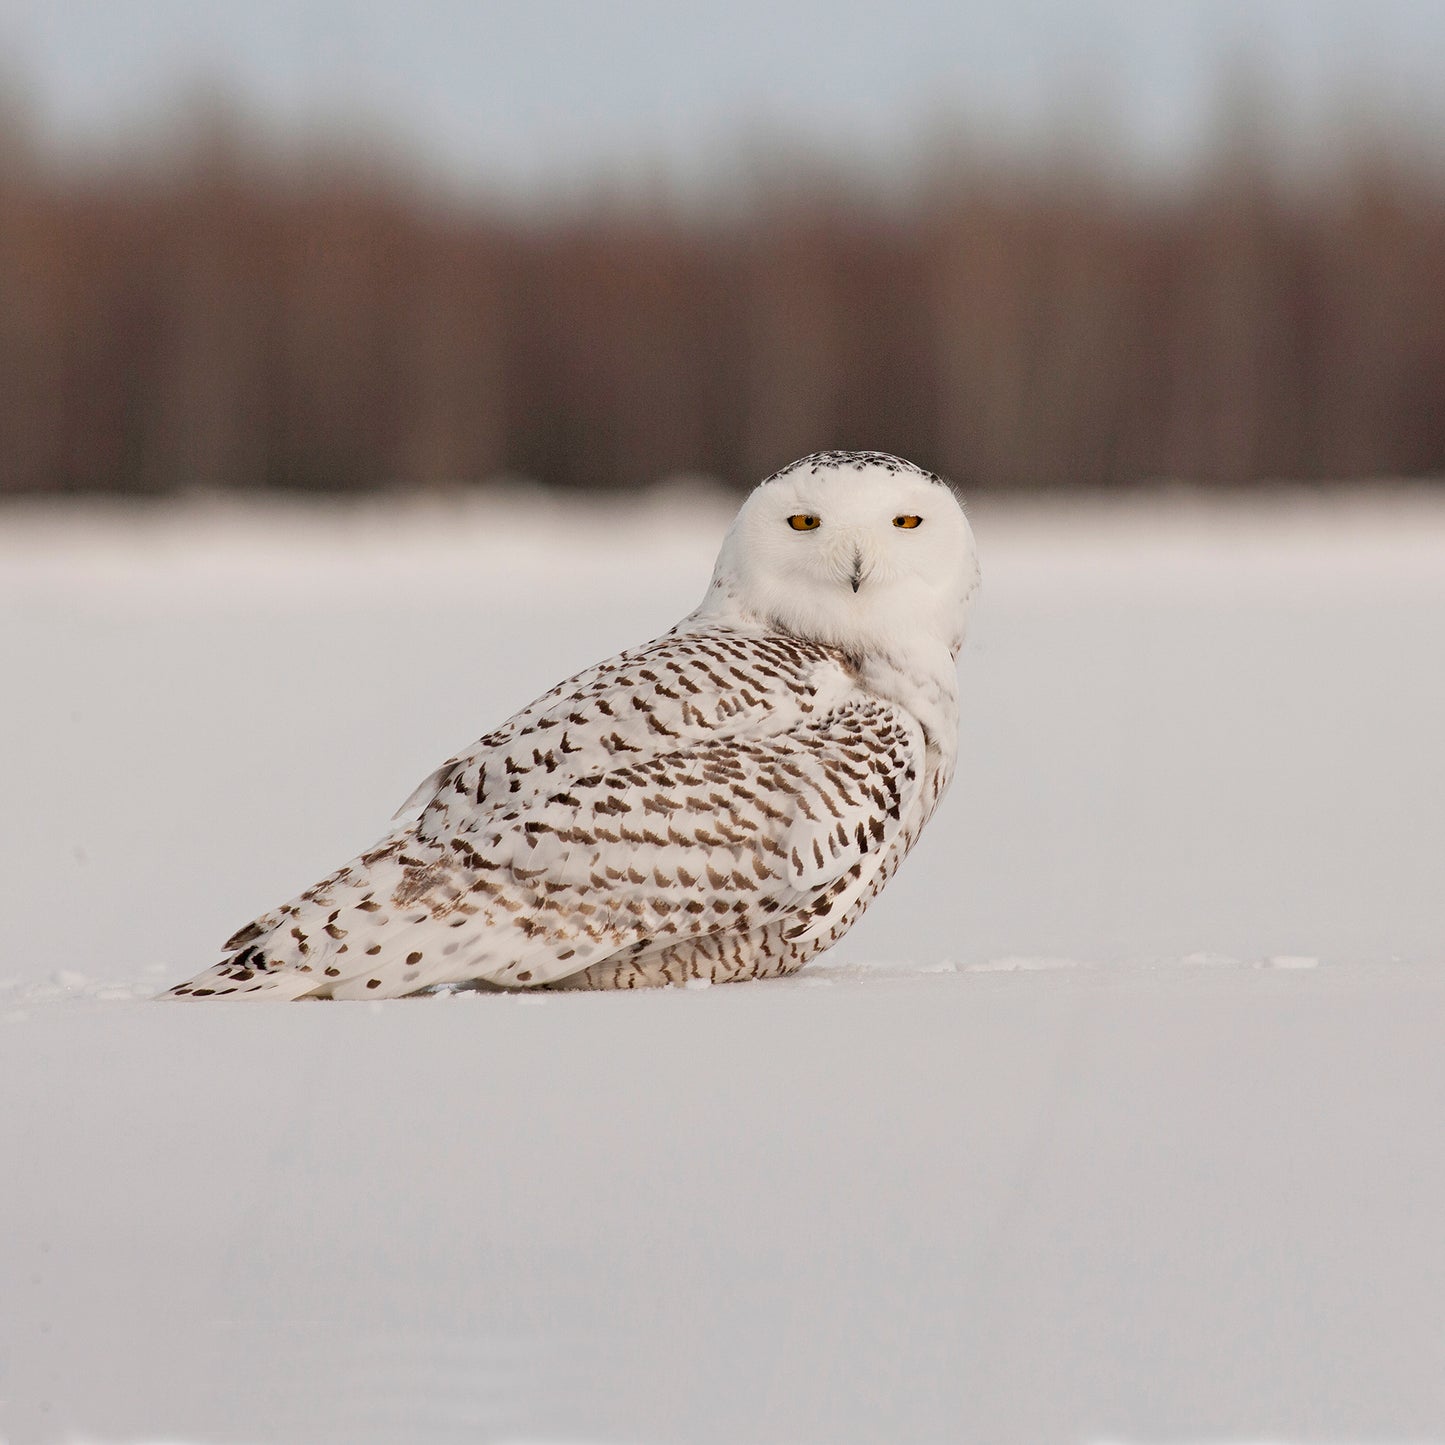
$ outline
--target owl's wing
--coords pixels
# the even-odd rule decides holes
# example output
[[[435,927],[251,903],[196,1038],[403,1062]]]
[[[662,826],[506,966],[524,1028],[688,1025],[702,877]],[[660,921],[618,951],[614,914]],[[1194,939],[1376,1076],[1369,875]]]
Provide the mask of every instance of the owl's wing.
[[[860,691],[835,653],[790,639],[678,632],[570,679],[432,775],[418,792],[421,815],[312,888],[236,933],[226,946],[233,955],[180,992],[388,997],[447,981],[477,978],[527,986],[564,977],[631,945],[704,933],[748,931],[785,918],[797,936],[828,925],[872,877],[865,860],[885,854],[922,774],[922,730],[907,713]]]
[[[896,837],[921,782],[922,730],[907,713],[873,699],[862,699],[789,734],[721,738],[594,772],[557,777],[553,789],[475,825],[424,836],[405,828],[235,939],[241,952],[183,988],[196,991],[389,998],[442,982],[476,979],[526,987],[555,981],[629,948],[716,932],[745,933],[778,923],[792,939],[827,928],[868,884]]]

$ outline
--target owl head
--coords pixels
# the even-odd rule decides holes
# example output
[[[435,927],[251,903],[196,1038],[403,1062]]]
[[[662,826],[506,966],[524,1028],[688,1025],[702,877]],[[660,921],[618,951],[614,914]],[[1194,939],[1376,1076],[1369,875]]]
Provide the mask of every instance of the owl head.
[[[903,655],[920,647],[945,647],[955,656],[962,644],[979,575],[973,532],[953,491],[941,478],[900,458],[878,452],[821,452],[802,458],[768,477],[749,494],[723,542],[703,613],[761,622],[793,635],[842,647],[851,653]]]

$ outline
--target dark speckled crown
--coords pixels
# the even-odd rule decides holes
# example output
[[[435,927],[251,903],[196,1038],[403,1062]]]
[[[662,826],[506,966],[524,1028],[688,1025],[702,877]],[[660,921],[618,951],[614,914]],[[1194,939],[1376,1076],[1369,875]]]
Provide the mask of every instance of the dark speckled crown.
[[[902,458],[882,452],[868,451],[831,450],[814,453],[790,463],[763,480],[766,484],[803,470],[815,474],[824,469],[845,468],[860,470],[871,467],[880,467],[891,473],[911,473],[936,484],[945,485],[940,477]]]

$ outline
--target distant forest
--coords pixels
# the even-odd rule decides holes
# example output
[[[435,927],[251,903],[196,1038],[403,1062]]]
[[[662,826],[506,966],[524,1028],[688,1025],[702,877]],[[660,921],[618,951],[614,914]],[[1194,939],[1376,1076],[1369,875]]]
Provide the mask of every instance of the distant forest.
[[[808,173],[772,173],[744,199],[710,207],[644,199],[579,202],[524,216],[440,198],[395,170],[317,155],[283,164],[233,140],[84,168],[40,164],[14,138],[0,145],[0,487],[13,494],[255,487],[337,491],[485,481],[506,474],[571,488],[632,489],[678,473],[706,473],[744,485],[808,450],[850,446],[900,452],[974,489],[1099,488],[1165,478],[1207,483],[1445,474],[1445,185],[1440,174],[1362,145],[1307,182],[1283,178],[1240,150],[1184,181],[1124,183],[1088,166],[942,165],[894,193]]]

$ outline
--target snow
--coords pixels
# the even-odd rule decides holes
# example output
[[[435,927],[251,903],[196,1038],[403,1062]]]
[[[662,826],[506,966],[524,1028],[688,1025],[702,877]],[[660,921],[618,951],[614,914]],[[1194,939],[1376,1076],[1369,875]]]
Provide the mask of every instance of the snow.
[[[792,981],[645,995],[450,995],[427,1001],[281,1007],[154,1005],[148,996],[208,961],[230,929],[365,845],[435,761],[567,672],[664,626],[697,600],[726,514],[718,501],[683,489],[598,511],[528,494],[321,509],[201,504],[154,512],[12,510],[0,518],[0,675],[6,679],[0,844],[0,1441],[38,1441],[1052,1441],[1445,1439],[1445,889],[1445,498],[1387,488],[1370,495],[975,507],[987,593],[966,657],[963,772],[915,856],[846,944]]]

